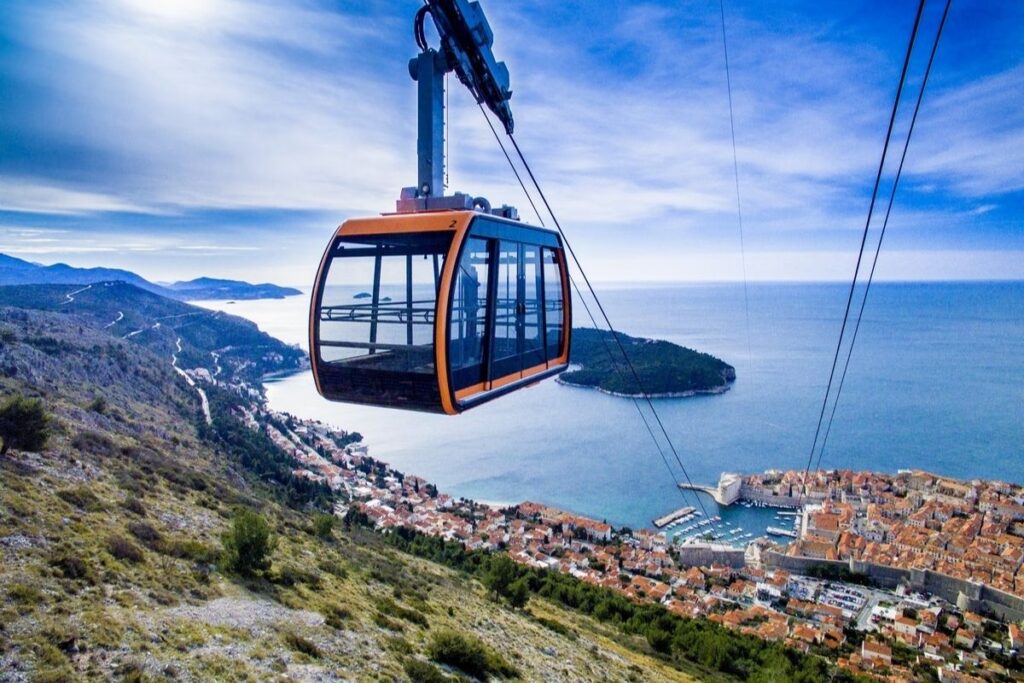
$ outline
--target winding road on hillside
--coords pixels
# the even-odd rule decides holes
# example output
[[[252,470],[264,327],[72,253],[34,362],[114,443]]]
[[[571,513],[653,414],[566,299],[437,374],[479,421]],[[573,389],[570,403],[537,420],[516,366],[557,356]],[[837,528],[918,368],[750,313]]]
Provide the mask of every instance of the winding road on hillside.
[[[172,366],[175,371],[184,378],[188,385],[196,390],[199,394],[205,419],[207,424],[212,424],[212,418],[208,398],[205,392],[186,371],[178,367],[178,363],[177,354],[182,352],[181,337],[176,338],[176,346],[177,352],[172,355]]]
[[[178,356],[183,350],[181,337],[178,336],[175,343],[176,351],[171,357],[173,370],[185,379],[186,383],[195,390],[199,395],[206,424],[212,424],[212,417],[208,398],[204,389],[183,369],[178,367]],[[161,321],[196,316],[205,316],[211,314],[207,312],[192,312],[188,313],[166,316],[156,318],[151,326],[132,331],[122,337],[122,339],[128,339],[150,330],[159,330],[162,326]],[[65,294],[65,299],[60,305],[72,304],[75,300],[75,296],[91,289],[92,285],[84,287]],[[123,311],[118,311],[117,317],[103,328],[110,328],[125,318]],[[218,362],[219,358],[214,354],[216,369],[215,375],[220,374],[221,368]]]
[[[74,302],[74,298],[75,296],[92,288],[91,284],[81,288],[73,291],[65,295],[66,298],[65,301],[61,302],[61,305],[65,305]]]

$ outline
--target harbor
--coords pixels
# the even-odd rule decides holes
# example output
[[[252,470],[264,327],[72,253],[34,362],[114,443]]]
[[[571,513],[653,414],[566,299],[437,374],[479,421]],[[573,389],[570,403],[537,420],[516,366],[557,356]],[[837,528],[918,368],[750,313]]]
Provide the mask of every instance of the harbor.
[[[730,506],[736,504],[749,508],[754,507],[775,508],[793,511],[801,509],[806,501],[801,494],[791,494],[790,490],[783,494],[760,487],[749,487],[740,473],[722,472],[716,486],[696,484],[689,482],[678,482],[677,486],[682,490],[687,490],[708,495],[720,506]]]
[[[773,509],[751,505],[735,504],[730,507],[705,503],[708,516],[691,506],[680,508],[654,520],[654,524],[666,537],[669,542],[677,546],[696,546],[712,544],[739,549],[760,538],[769,538],[778,543],[786,543],[799,537],[801,518],[797,512]]]
[[[655,527],[665,533],[670,541],[678,546],[692,546],[711,543],[742,549],[755,540],[763,538],[784,544],[800,537],[802,522],[802,508],[796,499],[790,496],[768,495],[763,491],[746,487],[742,474],[723,472],[716,487],[687,482],[678,484],[680,489],[694,492],[705,501],[709,498],[714,502],[710,507],[706,501],[707,518],[693,506],[683,507],[653,520]]]
[[[685,506],[674,511],[668,514],[653,520],[654,526],[658,529],[662,529],[677,521],[681,521],[691,516],[696,512],[696,508],[691,506]]]

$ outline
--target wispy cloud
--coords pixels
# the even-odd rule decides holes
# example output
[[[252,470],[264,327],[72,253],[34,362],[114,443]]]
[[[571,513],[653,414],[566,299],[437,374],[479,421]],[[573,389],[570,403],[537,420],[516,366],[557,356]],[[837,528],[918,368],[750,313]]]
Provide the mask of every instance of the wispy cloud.
[[[397,87],[367,72],[371,65],[360,64],[362,49],[376,38],[369,24],[327,10],[269,3],[249,4],[212,0],[179,20],[146,10],[147,4],[111,1],[23,7],[23,21],[33,29],[26,34],[28,61],[15,67],[16,76],[47,90],[45,99],[22,123],[20,134],[80,147],[75,167],[48,166],[34,170],[63,180],[65,188],[100,186],[115,210],[118,196],[152,207],[232,207],[320,208],[369,207],[396,194],[405,151],[395,131],[414,125],[398,118]]]
[[[148,213],[156,211],[155,207],[147,206],[102,193],[78,190],[55,186],[39,180],[18,180],[0,177],[0,210],[27,213],[54,214],[62,215],[85,214],[96,212],[123,212]]]
[[[418,2],[325,3],[213,0],[155,4],[139,0],[106,0],[45,4],[14,0],[0,66],[0,87],[13,94],[0,118],[7,153],[0,161],[0,224],[25,225],[22,214],[57,217],[51,224],[90,235],[58,245],[7,235],[11,251],[64,247],[65,254],[88,253],[101,237],[183,254],[221,255],[223,266],[271,276],[300,282],[335,217],[386,210],[415,174],[415,95],[404,64],[413,53],[408,24]],[[695,2],[602,3],[526,1],[486,5],[496,33],[496,53],[511,66],[518,137],[582,253],[592,255],[609,278],[621,269],[608,254],[642,264],[666,254],[724,254],[737,249],[735,184],[718,8]],[[798,2],[785,4],[727,3],[739,167],[748,246],[753,253],[830,252],[854,247],[864,213],[911,16],[878,2],[857,9]],[[964,11],[953,15],[917,129],[893,226],[895,245],[922,250],[941,224],[944,250],[960,238],[973,249],[993,249],[1009,233],[1019,249],[1024,239],[1012,231],[1024,209],[1024,121],[1018,95],[1024,88],[1024,62],[1007,27],[1024,18],[1024,9],[1003,8],[999,16]],[[450,139],[452,187],[528,208],[471,98],[451,79]],[[220,225],[218,212],[281,211],[248,224]],[[181,217],[160,225],[173,239],[157,240],[139,215]],[[776,273],[785,277],[790,261],[778,260]],[[975,34],[987,36],[985,50],[977,48]],[[176,267],[192,267],[186,260],[168,259]],[[262,248],[267,257],[241,259]]]

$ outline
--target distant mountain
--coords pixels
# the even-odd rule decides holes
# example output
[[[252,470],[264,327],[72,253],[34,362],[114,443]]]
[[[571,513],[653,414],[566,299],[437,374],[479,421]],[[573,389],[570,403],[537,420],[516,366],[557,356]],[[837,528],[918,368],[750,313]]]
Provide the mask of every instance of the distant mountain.
[[[200,278],[186,282],[178,282],[168,286],[155,284],[130,271],[107,268],[77,268],[62,263],[44,266],[0,253],[0,285],[51,284],[79,284],[84,285],[120,281],[160,295],[180,300],[221,299],[247,299],[280,298],[300,294],[299,290],[266,283],[255,285],[240,281]]]
[[[283,287],[269,283],[252,284],[242,281],[202,277],[189,281],[179,281],[169,286],[170,290],[178,294],[178,298],[182,298],[194,300],[199,299],[276,299],[301,294],[300,290],[288,287]]]
[[[36,264],[0,253],[0,285],[37,284],[89,284],[105,281],[122,281],[155,292],[164,294],[166,290],[129,271],[106,268],[76,268],[62,263],[46,266]]]

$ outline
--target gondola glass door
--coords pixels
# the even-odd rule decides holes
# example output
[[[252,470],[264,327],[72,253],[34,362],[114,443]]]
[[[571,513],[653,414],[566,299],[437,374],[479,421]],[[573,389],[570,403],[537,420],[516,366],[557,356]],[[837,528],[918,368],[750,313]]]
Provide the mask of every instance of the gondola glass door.
[[[521,290],[522,294],[518,306],[521,341],[521,371],[527,371],[545,363],[545,309],[543,298],[545,289],[543,280],[544,272],[541,257],[542,249],[539,245],[521,244],[519,251]]]
[[[502,240],[498,242],[494,288],[494,309],[492,359],[489,378],[497,387],[503,379],[519,379],[523,371],[545,362],[544,353],[544,312],[542,303],[543,283],[543,271],[539,246]]]

